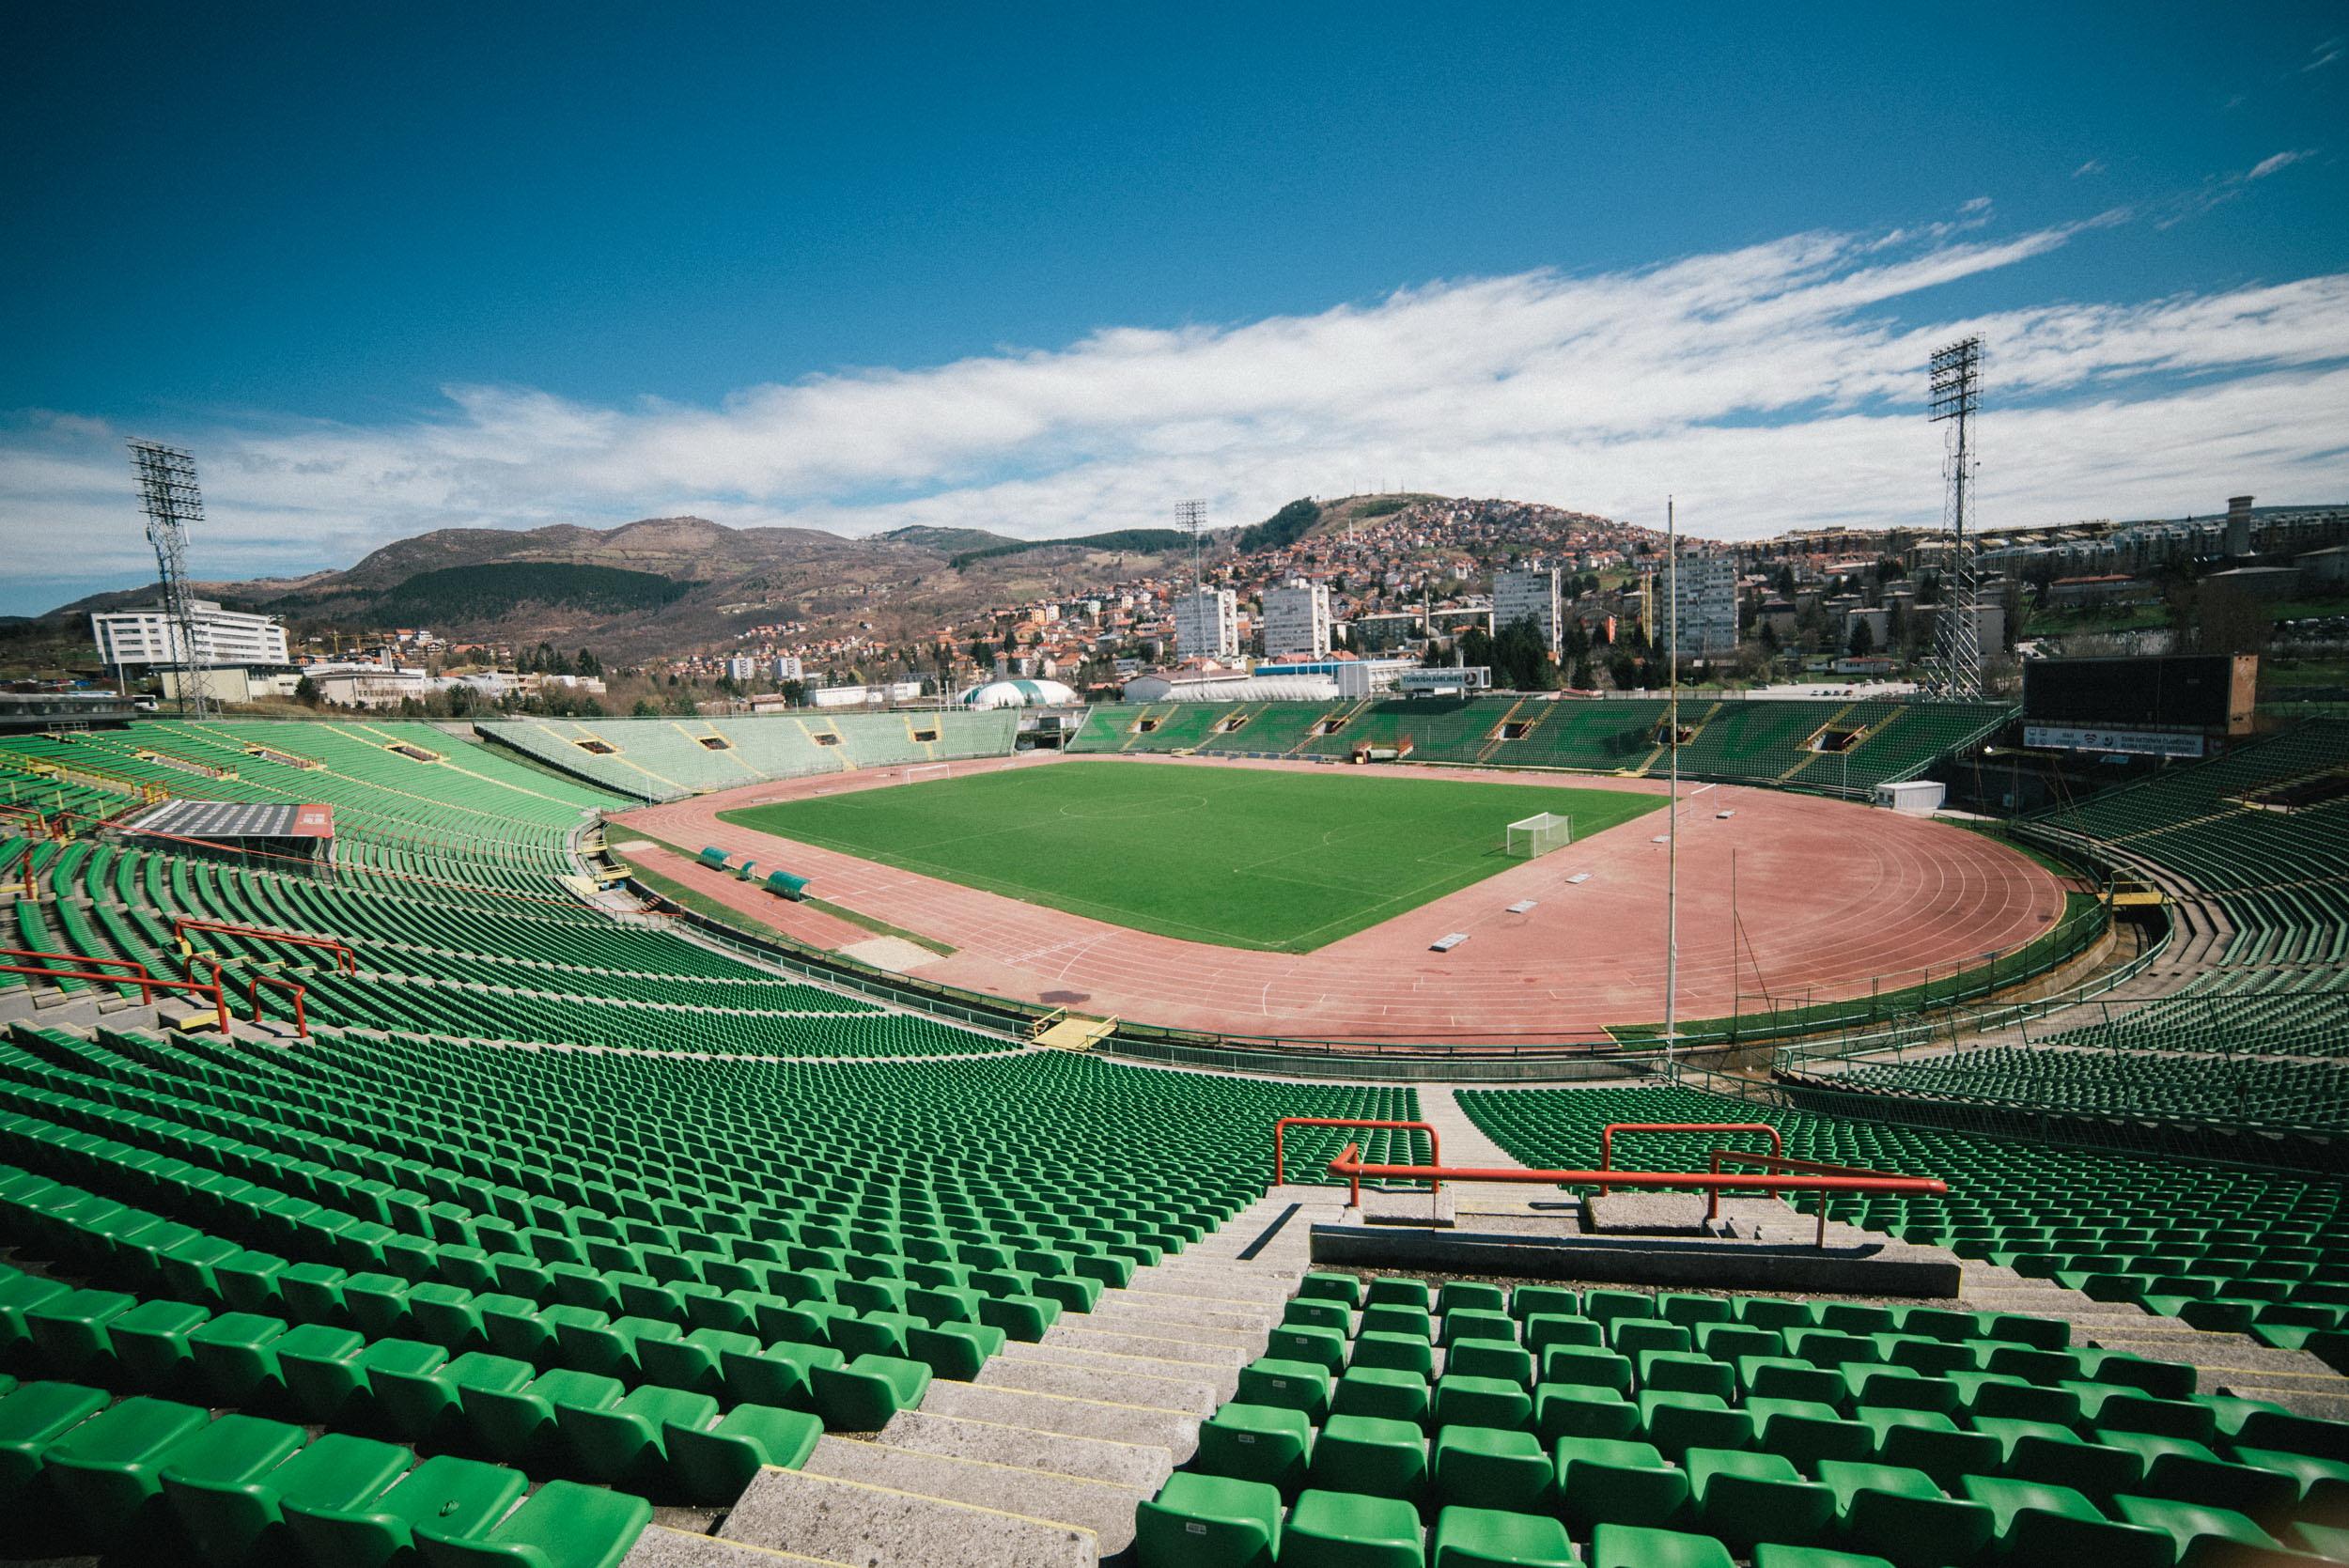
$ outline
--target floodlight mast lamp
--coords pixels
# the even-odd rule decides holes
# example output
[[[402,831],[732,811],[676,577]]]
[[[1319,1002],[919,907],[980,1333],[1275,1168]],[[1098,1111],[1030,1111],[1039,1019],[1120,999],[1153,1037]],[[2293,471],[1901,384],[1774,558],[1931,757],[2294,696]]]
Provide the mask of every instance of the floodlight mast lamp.
[[[204,514],[193,455],[186,450],[135,438],[127,442],[148,522],[147,534],[156,554],[169,635],[177,644],[171,665],[179,669],[178,708],[181,717],[199,721],[209,716],[196,634],[195,617],[185,570],[186,522],[202,520]]]
[[[1189,532],[1194,580],[1194,593],[1205,591],[1201,553],[1201,535],[1204,514],[1204,501],[1192,499],[1176,503],[1177,523]]]
[[[1972,428],[1980,401],[1981,336],[1973,334],[1937,350],[1930,358],[1929,419],[1950,425],[1946,509],[1952,543],[1936,625],[1935,668],[1928,687],[1932,694],[1953,700],[1979,700],[1983,694],[1978,590],[1966,532],[1974,462]]]

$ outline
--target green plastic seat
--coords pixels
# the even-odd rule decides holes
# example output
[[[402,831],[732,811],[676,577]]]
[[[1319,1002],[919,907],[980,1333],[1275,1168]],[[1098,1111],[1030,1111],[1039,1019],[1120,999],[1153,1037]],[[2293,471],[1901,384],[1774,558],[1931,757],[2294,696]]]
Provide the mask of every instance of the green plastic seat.
[[[334,1507],[287,1498],[281,1504],[285,1520],[319,1568],[384,1568],[413,1545],[413,1530],[426,1524],[443,1535],[455,1536],[485,1531],[524,1493],[528,1481],[514,1469],[445,1456],[426,1459],[378,1497],[355,1506]]]
[[[0,1501],[17,1500],[39,1472],[41,1459],[52,1444],[107,1407],[111,1397],[101,1389],[54,1380],[24,1383],[0,1399]]]
[[[1992,1510],[2003,1561],[2016,1568],[2063,1568],[2067,1563],[2096,1564],[2100,1568],[2171,1568],[2176,1545],[2161,1530],[2110,1521],[2084,1496],[2070,1488],[1998,1477],[1968,1475],[1962,1481],[1965,1497]]]
[[[1996,1532],[1995,1515],[1983,1504],[1946,1497],[1925,1473],[1908,1467],[1828,1459],[1819,1466],[1820,1479],[1834,1491],[1846,1534],[1855,1545],[1886,1557],[1901,1568],[1971,1563],[1983,1558]]]
[[[1302,1412],[1289,1408],[1231,1402],[1222,1405],[1198,1431],[1198,1446],[1190,1466],[1203,1473],[1272,1484],[1285,1496],[1292,1496],[1304,1486],[1313,1443],[1313,1428]]]
[[[637,1491],[657,1478],[665,1459],[663,1430],[668,1424],[703,1428],[716,1421],[720,1409],[714,1397],[647,1384],[630,1390],[615,1404],[595,1407],[559,1403],[555,1406],[556,1429],[577,1472],[589,1480],[609,1483],[628,1483]]]
[[[1237,1390],[1237,1399],[1248,1404],[1272,1405],[1300,1410],[1317,1426],[1329,1414],[1333,1381],[1328,1369],[1316,1364],[1265,1357],[1240,1369]]]
[[[1688,1454],[1687,1464],[1698,1514],[1707,1530],[1743,1551],[1764,1541],[1794,1545],[1825,1544],[1837,1524],[1838,1505],[1834,1493],[1825,1485],[1804,1480],[1791,1460],[1782,1454],[1700,1449]]]
[[[465,1424],[462,1403],[468,1391],[511,1393],[528,1387],[536,1370],[527,1362],[482,1352],[468,1352],[444,1365],[421,1372],[383,1366],[370,1368],[369,1380],[374,1401],[385,1425],[401,1440],[415,1443],[443,1439],[452,1428]]]
[[[1782,1544],[1765,1543],[1755,1547],[1752,1558],[1753,1568],[1894,1568],[1886,1559],[1873,1555],[1843,1550]]]
[[[1362,1333],[1380,1332],[1410,1335],[1423,1340],[1433,1341],[1436,1330],[1433,1316],[1423,1309],[1397,1304],[1380,1304],[1364,1308],[1356,1327]],[[1343,1328],[1349,1326],[1342,1323],[1327,1325]]]
[[[1439,1512],[1433,1534],[1433,1568],[1573,1568],[1580,1561],[1562,1523],[1551,1516],[1448,1505]]]
[[[2231,1548],[2279,1551],[2282,1545],[2251,1519],[2232,1510],[2123,1494],[2114,1498],[2115,1511],[2123,1522],[2168,1535],[2173,1543],[2181,1563],[2190,1564],[2214,1559],[2224,1560]]]
[[[1143,1568],[1271,1568],[1282,1545],[1283,1506],[1280,1491],[1268,1483],[1180,1470],[1171,1476],[1156,1497],[1137,1504],[1134,1549]]]
[[[290,1540],[281,1540],[286,1505],[346,1513],[374,1501],[416,1458],[400,1447],[331,1432],[283,1461],[253,1474],[206,1472],[188,1455],[178,1455],[163,1468],[163,1492],[181,1524],[212,1563],[237,1563],[250,1558],[288,1561],[298,1550]],[[286,1434],[301,1436],[301,1427],[285,1427],[277,1422],[253,1422],[278,1435],[256,1431],[255,1446],[278,1446]],[[213,1427],[249,1419],[225,1415]]]
[[[928,1366],[935,1377],[959,1381],[974,1380],[990,1358],[1002,1352],[1009,1337],[1003,1328],[982,1324],[953,1324],[910,1329],[907,1335],[907,1356]]]
[[[1309,1490],[1300,1495],[1286,1522],[1279,1551],[1280,1568],[1425,1568],[1420,1517],[1410,1503],[1392,1497],[1350,1494],[1326,1490]]]
[[[508,1464],[525,1464],[552,1443],[556,1433],[556,1406],[564,1405],[600,1408],[616,1405],[624,1393],[623,1385],[615,1378],[562,1368],[542,1374],[521,1389],[479,1389],[463,1399],[464,1417],[475,1443],[491,1456]]]
[[[763,1466],[797,1469],[805,1462],[822,1435],[821,1421],[810,1413],[742,1404],[710,1425],[697,1425],[664,1418],[661,1445],[679,1489],[692,1501],[712,1505],[732,1504]]]
[[[117,1362],[131,1385],[154,1394],[177,1393],[192,1378],[193,1367],[187,1336],[211,1319],[212,1313],[204,1307],[179,1301],[152,1299],[141,1303],[109,1323],[109,1334]]]
[[[1299,1295],[1284,1304],[1281,1320],[1284,1326],[1315,1327],[1333,1329],[1344,1335],[1352,1327],[1352,1313],[1343,1300],[1320,1299]]]
[[[1503,1379],[1447,1373],[1436,1382],[1432,1420],[1438,1424],[1532,1430],[1532,1391],[1521,1384]]]
[[[845,1364],[845,1357],[834,1347],[775,1341],[755,1351],[721,1350],[720,1362],[727,1403],[752,1403],[812,1412],[816,1409],[811,1373],[819,1364],[837,1368]]]
[[[1425,1425],[1432,1409],[1432,1390],[1426,1379],[1417,1373],[1357,1365],[1339,1377],[1334,1384],[1330,1408],[1333,1413],[1378,1417]]]
[[[307,1323],[299,1325],[270,1342],[270,1348],[293,1406],[311,1422],[331,1423],[364,1384],[364,1375],[357,1363],[368,1345],[364,1336],[354,1329]]]
[[[1446,1311],[1442,1313],[1439,1337],[1441,1343],[1448,1347],[1463,1340],[1501,1340],[1514,1342],[1518,1338],[1518,1323],[1503,1308],[1462,1307]]]
[[[1596,1349],[1605,1348],[1604,1327],[1596,1321],[1577,1315],[1537,1312],[1522,1317],[1522,1341],[1538,1356],[1554,1344]]]
[[[1267,1356],[1275,1359],[1316,1365],[1334,1376],[1346,1363],[1348,1345],[1346,1334],[1342,1330],[1306,1326],[1283,1325],[1271,1329],[1267,1342]]]
[[[1432,1479],[1439,1504],[1515,1513],[1534,1513],[1545,1507],[1554,1487],[1554,1466],[1540,1438],[1526,1431],[1446,1425],[1439,1430],[1433,1451]]]
[[[1354,1339],[1349,1358],[1349,1366],[1410,1372],[1424,1379],[1433,1375],[1434,1358],[1432,1342],[1422,1334],[1367,1329]]]
[[[1555,1385],[1544,1383],[1534,1389],[1536,1434],[1547,1443],[1565,1436],[1633,1439],[1641,1435],[1640,1408],[1623,1394],[1610,1389],[1576,1385]]]
[[[715,1396],[724,1391],[721,1358],[725,1350],[754,1353],[762,1343],[752,1333],[696,1327],[677,1340],[639,1340],[638,1354],[644,1375],[647,1383]]]
[[[1736,1392],[1731,1366],[1706,1354],[1678,1351],[1644,1351],[1638,1356],[1638,1381],[1641,1391],[1703,1393],[1727,1401]]]
[[[253,1555],[264,1530],[278,1519],[273,1501],[262,1502],[268,1491],[263,1480],[303,1448],[306,1436],[302,1427],[231,1412],[177,1444],[157,1476],[163,1498],[205,1562],[237,1563]]]
[[[1428,1441],[1415,1424],[1372,1417],[1333,1415],[1322,1424],[1313,1445],[1308,1472],[1310,1484],[1326,1491],[1406,1499],[1415,1503],[1424,1493],[1428,1473]]]
[[[1450,1346],[1445,1365],[1446,1374],[1493,1378],[1529,1387],[1533,1383],[1534,1362],[1532,1353],[1513,1341],[1462,1340]]]
[[[898,1410],[917,1406],[931,1382],[930,1368],[918,1361],[866,1353],[839,1367],[817,1365],[810,1370],[812,1393],[828,1430],[853,1432],[879,1430]]]
[[[1634,1364],[1628,1357],[1607,1350],[1558,1343],[1542,1351],[1540,1381],[1545,1384],[1583,1385],[1610,1389],[1628,1395],[1634,1385]]]
[[[1686,1472],[1669,1464],[1653,1445],[1641,1441],[1568,1437],[1553,1444],[1553,1458],[1562,1509],[1570,1523],[1582,1534],[1601,1523],[1668,1526],[1679,1518],[1690,1497]]]
[[[1735,1568],[1734,1560],[1725,1545],[1710,1537],[1658,1529],[1610,1523],[1599,1525],[1594,1533],[1592,1568]]]
[[[107,1325],[135,1307],[137,1298],[118,1292],[81,1289],[52,1296],[23,1309],[23,1320],[43,1368],[69,1376],[86,1371],[102,1377],[115,1364]]]
[[[1406,1306],[1423,1312],[1432,1311],[1434,1299],[1428,1283],[1423,1280],[1381,1276],[1370,1281],[1363,1300],[1365,1308],[1392,1305]]]
[[[86,1536],[103,1543],[114,1539],[133,1523],[160,1491],[160,1473],[176,1445],[209,1424],[210,1416],[200,1407],[142,1396],[125,1400],[56,1437],[43,1454],[43,1470],[50,1483],[71,1510]]]
[[[1676,1463],[1692,1448],[1730,1450],[1753,1448],[1758,1437],[1756,1418],[1750,1410],[1728,1408],[1725,1401],[1713,1394],[1662,1391],[1641,1393],[1638,1400],[1645,1439]]]
[[[636,1496],[557,1480],[547,1483],[485,1533],[473,1533],[430,1522],[418,1522],[413,1533],[424,1560],[433,1568],[509,1568],[517,1562],[534,1568],[614,1568],[628,1554],[652,1517],[652,1505]]]

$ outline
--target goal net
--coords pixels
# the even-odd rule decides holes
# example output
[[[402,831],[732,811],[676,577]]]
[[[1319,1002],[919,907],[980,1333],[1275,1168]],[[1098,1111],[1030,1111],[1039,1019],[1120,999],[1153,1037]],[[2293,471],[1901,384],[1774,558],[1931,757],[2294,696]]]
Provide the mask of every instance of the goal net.
[[[951,776],[951,765],[941,762],[908,766],[901,770],[901,778],[908,783],[934,779],[944,779]]]
[[[1505,850],[1511,858],[1532,859],[1572,843],[1570,816],[1561,814],[1545,813],[1507,824]]]

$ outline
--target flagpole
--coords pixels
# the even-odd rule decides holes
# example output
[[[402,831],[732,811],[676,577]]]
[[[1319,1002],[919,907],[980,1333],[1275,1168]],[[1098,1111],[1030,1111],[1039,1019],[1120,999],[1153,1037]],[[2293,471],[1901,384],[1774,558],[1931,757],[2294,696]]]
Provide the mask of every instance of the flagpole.
[[[1667,547],[1668,551],[1668,707],[1667,722],[1670,760],[1668,800],[1667,947],[1664,1032],[1668,1078],[1676,1080],[1677,930],[1677,875],[1676,859],[1679,735],[1677,676],[1677,568],[1676,518],[1673,499],[1668,496]]]

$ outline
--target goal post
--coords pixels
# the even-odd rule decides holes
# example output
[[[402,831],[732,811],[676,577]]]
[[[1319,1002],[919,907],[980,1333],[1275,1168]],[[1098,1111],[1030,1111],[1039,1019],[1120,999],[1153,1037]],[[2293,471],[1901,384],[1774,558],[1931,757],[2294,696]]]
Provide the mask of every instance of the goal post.
[[[906,766],[901,769],[900,776],[903,782],[910,783],[935,779],[945,779],[952,776],[951,765],[944,762],[938,762]]]
[[[1572,843],[1570,816],[1562,814],[1543,813],[1507,824],[1505,852],[1510,858],[1533,859]]]

